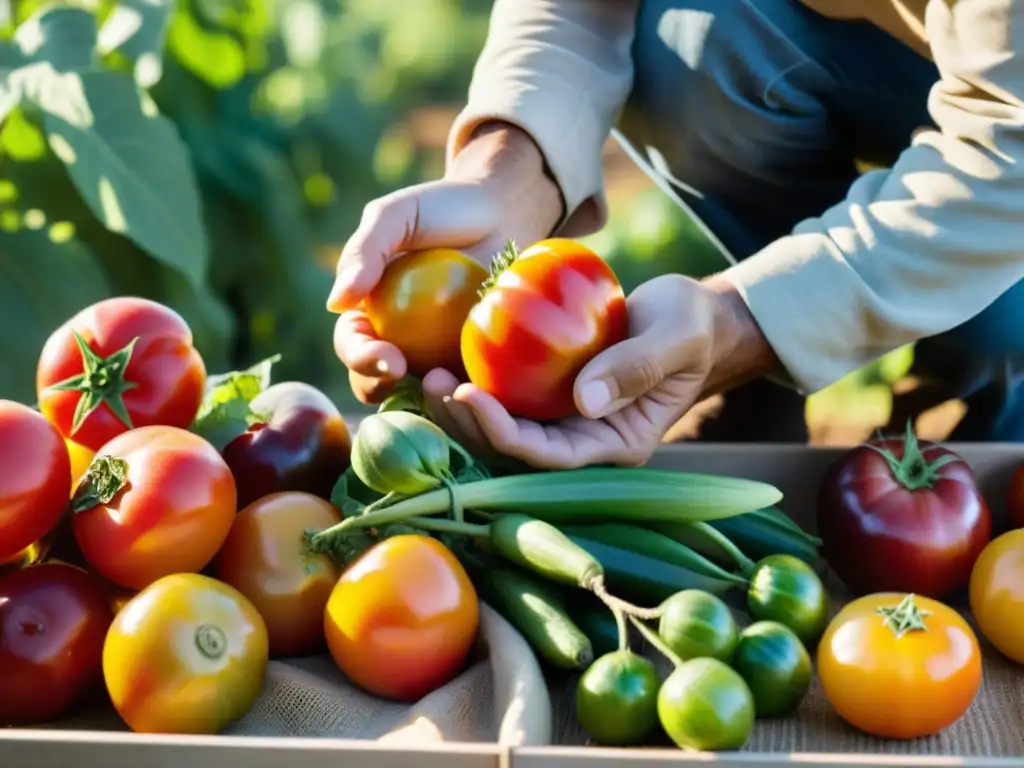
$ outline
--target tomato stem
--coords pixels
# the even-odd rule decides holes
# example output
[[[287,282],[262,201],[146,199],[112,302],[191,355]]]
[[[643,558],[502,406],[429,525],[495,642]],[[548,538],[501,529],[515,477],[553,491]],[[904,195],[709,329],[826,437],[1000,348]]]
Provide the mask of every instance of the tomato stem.
[[[102,455],[95,458],[82,478],[71,501],[72,512],[76,514],[110,502],[118,492],[124,488],[128,481],[128,464],[126,460],[108,455]]]
[[[112,412],[129,430],[134,428],[123,398],[124,393],[137,387],[138,383],[126,380],[124,376],[139,337],[134,338],[124,347],[105,358],[93,351],[86,340],[77,331],[71,330],[82,359],[83,372],[48,387],[55,391],[77,391],[81,392],[72,420],[71,435],[72,438],[87,418],[105,402]]]
[[[926,488],[932,488],[939,477],[938,470],[945,465],[958,460],[956,456],[945,454],[930,462],[926,458],[915,435],[912,420],[908,420],[902,455],[899,459],[889,450],[869,444],[864,446],[880,454],[888,465],[893,475],[907,490],[914,491]]]
[[[514,240],[510,238],[503,249],[494,255],[491,260],[488,277],[484,280],[478,292],[478,296],[481,300],[496,283],[501,274],[513,264],[519,256],[519,252]]]
[[[641,621],[633,616],[629,616],[630,620],[647,642],[651,645],[670,661],[675,668],[681,667],[685,661],[673,651],[648,627]]]
[[[629,640],[627,620],[626,614],[621,610],[617,608],[610,608],[615,619],[618,635],[618,651],[626,651],[630,650],[629,645]]]
[[[207,623],[199,626],[195,633],[195,644],[202,655],[211,660],[216,660],[220,658],[226,653],[228,644],[226,635],[222,629],[216,625]]]
[[[625,613],[632,617],[648,620],[655,620],[661,617],[663,612],[661,607],[652,609],[638,607],[609,593],[605,586],[603,577],[598,576],[582,587],[594,593],[613,613],[617,610]]]
[[[929,631],[924,619],[931,615],[930,611],[918,607],[915,601],[915,597],[912,593],[906,595],[896,607],[879,607],[875,612],[884,617],[883,622],[895,635],[898,640],[911,631]]]

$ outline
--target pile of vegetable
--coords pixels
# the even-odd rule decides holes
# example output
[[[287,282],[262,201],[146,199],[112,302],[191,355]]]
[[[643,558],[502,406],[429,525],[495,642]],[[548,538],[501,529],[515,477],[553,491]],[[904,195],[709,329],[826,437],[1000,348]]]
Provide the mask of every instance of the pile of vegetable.
[[[683,749],[736,750],[746,743],[756,720],[795,713],[811,685],[815,661],[822,689],[841,717],[869,734],[906,739],[937,732],[963,715],[981,686],[981,653],[971,626],[943,601],[967,587],[977,627],[1005,655],[1024,663],[1023,593],[1024,533],[1018,529],[992,540],[989,512],[967,464],[946,448],[906,437],[873,441],[849,451],[831,468],[820,489],[817,539],[780,511],[781,493],[771,485],[744,478],[615,466],[544,472],[493,465],[471,454],[434,422],[413,374],[353,434],[329,399],[306,383],[270,383],[275,357],[244,370],[209,377],[185,321],[167,306],[127,296],[94,304],[55,330],[39,355],[37,409],[0,400],[0,725],[28,725],[56,720],[104,691],[129,727],[142,732],[217,733],[244,715],[259,695],[269,659],[327,652],[354,685],[382,698],[415,702],[463,670],[476,640],[482,599],[518,629],[548,669],[575,676],[577,717],[589,735],[600,744],[640,745],[664,735]],[[426,269],[417,257],[394,263],[378,291],[394,293],[436,278],[453,287],[431,315],[462,332],[433,347],[370,300],[367,315],[382,334],[390,327],[419,374],[432,368],[460,337],[464,373],[516,411],[543,418],[571,412],[574,376],[592,357],[626,333],[621,289],[596,255],[566,241],[547,241],[519,254],[510,246],[488,276],[451,252],[442,253],[443,274],[402,281],[404,271]],[[594,333],[566,335],[559,367],[528,366],[544,348],[534,318],[572,309]],[[821,554],[856,598],[832,617]],[[491,347],[498,327],[524,342],[520,357]],[[1024,468],[1013,483],[1014,520],[1024,522]]]

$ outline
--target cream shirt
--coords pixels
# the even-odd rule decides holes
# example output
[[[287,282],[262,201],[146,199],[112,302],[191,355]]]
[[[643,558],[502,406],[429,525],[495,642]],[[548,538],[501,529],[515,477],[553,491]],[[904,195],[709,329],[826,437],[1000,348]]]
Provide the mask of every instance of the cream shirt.
[[[1013,46],[1024,39],[1024,0],[805,0],[808,6],[833,17],[868,19],[933,59],[942,75],[930,93],[929,108],[938,130],[919,133],[890,170],[871,171],[852,184],[845,200],[722,274],[738,288],[778,357],[800,389],[813,392],[898,346],[948,330],[975,316],[1024,276],[1024,58]],[[448,159],[457,154],[476,125],[497,118],[520,126],[536,140],[565,198],[568,213],[559,234],[578,237],[599,230],[607,218],[600,151],[631,89],[631,46],[639,0],[495,0],[488,39],[475,68],[468,103],[455,122],[448,141]]]

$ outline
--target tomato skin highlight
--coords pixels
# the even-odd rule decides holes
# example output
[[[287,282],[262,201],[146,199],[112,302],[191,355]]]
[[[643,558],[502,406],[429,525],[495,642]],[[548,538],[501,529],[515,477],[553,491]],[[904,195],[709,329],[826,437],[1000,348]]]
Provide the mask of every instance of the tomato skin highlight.
[[[25,561],[21,554],[44,537],[57,525],[67,505],[71,486],[71,464],[67,448],[58,431],[41,415],[25,405],[0,399],[0,513],[0,564]]]
[[[984,549],[974,565],[969,586],[969,599],[972,615],[982,635],[1003,654],[1015,662],[1024,664],[1024,564],[1024,530],[1016,529],[1003,534],[995,539]]]
[[[310,385],[299,382],[282,382],[271,386],[256,396],[249,406],[264,418],[225,446],[223,456],[236,480],[239,508],[244,507],[265,496],[282,491],[303,491],[327,500],[338,477],[348,468],[351,445],[349,430],[337,408],[326,395]]]
[[[458,376],[463,372],[459,342],[463,325],[471,309],[478,300],[478,292],[489,273],[485,267],[457,250],[439,248],[415,252],[401,256],[389,265],[380,281],[364,302],[364,309],[377,336],[395,345],[405,357],[409,374],[422,377],[435,368],[442,368]]]
[[[254,606],[237,590],[211,578],[196,574],[176,574],[160,578],[133,598],[116,615],[103,646],[103,675],[113,706],[133,731],[151,733],[216,734],[249,712],[261,689],[268,661],[268,639],[265,625]]]
[[[936,469],[933,486],[910,490],[898,479],[879,450],[888,451],[901,460],[907,445],[907,439],[872,441],[848,452],[831,467],[820,487],[817,520],[825,557],[836,574],[855,595],[887,591],[908,592],[940,600],[967,585],[974,562],[991,537],[991,520],[988,508],[977,488],[972,470],[960,457],[941,446],[928,442],[918,443],[924,462],[949,461]]]
[[[580,244],[567,239],[555,238],[541,241],[524,250],[498,277],[470,313],[461,333],[462,359],[470,381],[496,398],[512,415],[539,421],[564,418],[577,412],[573,392],[575,379],[584,366],[601,351],[628,338],[628,317],[623,289],[608,264],[595,253]]]
[[[340,522],[342,517],[329,503],[310,494],[298,492],[282,492],[259,499],[239,512],[215,562],[217,578],[238,590],[252,602],[266,623],[271,655],[276,656],[294,656],[311,652],[323,646],[324,609],[340,574],[338,568],[326,556],[308,557],[303,550],[306,529],[322,530]]]
[[[134,385],[122,393],[123,401],[133,427],[164,425],[187,428],[197,413],[205,389],[206,375],[204,363],[193,346],[191,330],[180,315],[162,304],[137,297],[117,297],[101,301],[82,310],[53,332],[44,345],[37,369],[37,393],[40,410],[58,429],[62,435],[94,451],[128,429],[105,401],[86,418],[77,431],[73,429],[74,415],[83,392],[57,390],[52,386],[84,373],[84,361],[73,334],[77,332],[95,353],[106,358],[125,348],[137,337],[127,366],[122,373],[124,380]]]
[[[0,677],[3,693],[0,697],[0,725],[26,725],[47,722],[67,713],[92,693],[102,683],[101,658],[104,640],[113,617],[101,588],[84,570],[68,564],[51,562],[32,566],[0,576]]]
[[[895,609],[908,596],[902,593],[879,593],[862,597],[848,604],[833,618],[818,647],[817,672],[825,695],[843,719],[864,732],[882,738],[911,739],[937,733],[959,719],[971,704],[981,684],[982,661],[977,639],[967,622],[952,608],[926,597],[912,596],[917,608],[931,613],[922,618],[928,630],[910,629],[901,638],[888,626],[878,609]]]
[[[129,431],[102,447],[98,455],[124,459],[128,465],[128,483],[109,501],[72,514],[72,530],[84,557],[102,576],[119,586],[138,591],[169,573],[198,573],[213,559],[233,524],[237,509],[235,484],[231,472],[215,448],[199,436],[174,427],[154,426]]]
[[[457,558],[436,539],[416,534],[403,534],[386,539],[371,547],[345,570],[330,596],[324,614],[324,629],[330,653],[341,670],[357,685],[375,695],[398,701],[415,701],[447,682],[462,669],[479,624],[479,603],[473,586]]]

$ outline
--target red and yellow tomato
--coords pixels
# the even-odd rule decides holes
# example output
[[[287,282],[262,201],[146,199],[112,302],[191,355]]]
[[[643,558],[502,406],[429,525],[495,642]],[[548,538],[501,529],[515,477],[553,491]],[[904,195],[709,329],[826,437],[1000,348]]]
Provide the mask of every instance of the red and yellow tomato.
[[[55,527],[68,505],[71,485],[71,466],[67,448],[57,430],[39,413],[24,405],[0,399],[0,564],[24,561],[23,553],[37,543]]]
[[[24,725],[46,722],[65,714],[95,690],[102,683],[101,660],[104,640],[113,617],[102,589],[84,570],[64,563],[48,562],[0,575],[0,725]]]
[[[518,254],[509,251],[495,278],[486,286],[483,297],[471,311],[461,332],[461,357],[470,381],[496,398],[512,415],[542,421],[567,417],[577,412],[573,393],[576,376],[591,359],[606,348],[628,337],[628,317],[623,289],[608,264],[596,254],[575,241],[555,238],[539,242]]]
[[[37,393],[40,410],[66,437],[94,451],[110,440],[133,427],[164,425],[187,428],[197,413],[204,392],[206,377],[203,361],[193,346],[191,330],[179,314],[159,303],[135,297],[118,297],[101,301],[79,312],[56,330],[45,342],[37,368]]]
[[[138,591],[157,579],[170,574],[199,572],[212,560],[227,536],[237,512],[235,483],[229,468],[214,447],[202,438],[185,430],[167,426],[150,426],[124,433],[101,448],[90,476],[90,486],[81,488],[72,501],[72,530],[82,553],[90,565],[116,585]]]
[[[137,733],[217,734],[249,711],[260,692],[268,662],[268,641],[266,628],[256,608],[236,589],[208,577],[196,574],[175,574],[157,580],[128,602],[115,617],[102,651],[103,676],[113,705],[124,721]]]
[[[975,563],[971,576],[969,588],[969,599],[972,615],[982,635],[987,639],[1003,654],[1017,663],[1024,663],[1024,529],[1016,529],[1003,534],[992,541],[982,552]]]
[[[266,622],[271,654],[275,656],[292,656],[308,653],[324,645],[324,608],[339,577],[339,570],[327,556],[313,556],[304,551],[305,535],[308,530],[323,530],[342,521],[339,513],[327,502],[311,494],[299,492],[282,492],[259,499],[239,512],[215,562],[216,577],[237,589],[251,601]]]
[[[331,594],[324,614],[324,627],[329,650],[341,670],[362,689],[390,700],[415,701],[450,680],[463,666],[479,625],[478,597],[466,573],[454,555],[438,541],[430,537],[410,534],[385,539],[369,549],[346,569]]]
[[[853,726],[869,734],[884,738],[911,739],[938,733],[959,719],[971,704],[981,685],[982,659],[977,639],[967,622],[953,609],[933,599],[901,593],[876,593],[852,601],[834,617],[821,640],[817,655],[817,670],[824,693],[839,715]]]
[[[95,457],[96,452],[71,440],[64,439],[68,451],[71,468],[71,494],[74,494],[75,490],[87,471],[92,461]]]
[[[439,248],[405,254],[389,265],[380,281],[364,302],[365,311],[376,334],[398,348],[406,359],[409,373],[422,377],[435,368],[443,368],[457,375],[463,371],[459,343],[462,327],[488,274],[482,265],[456,250]]]

